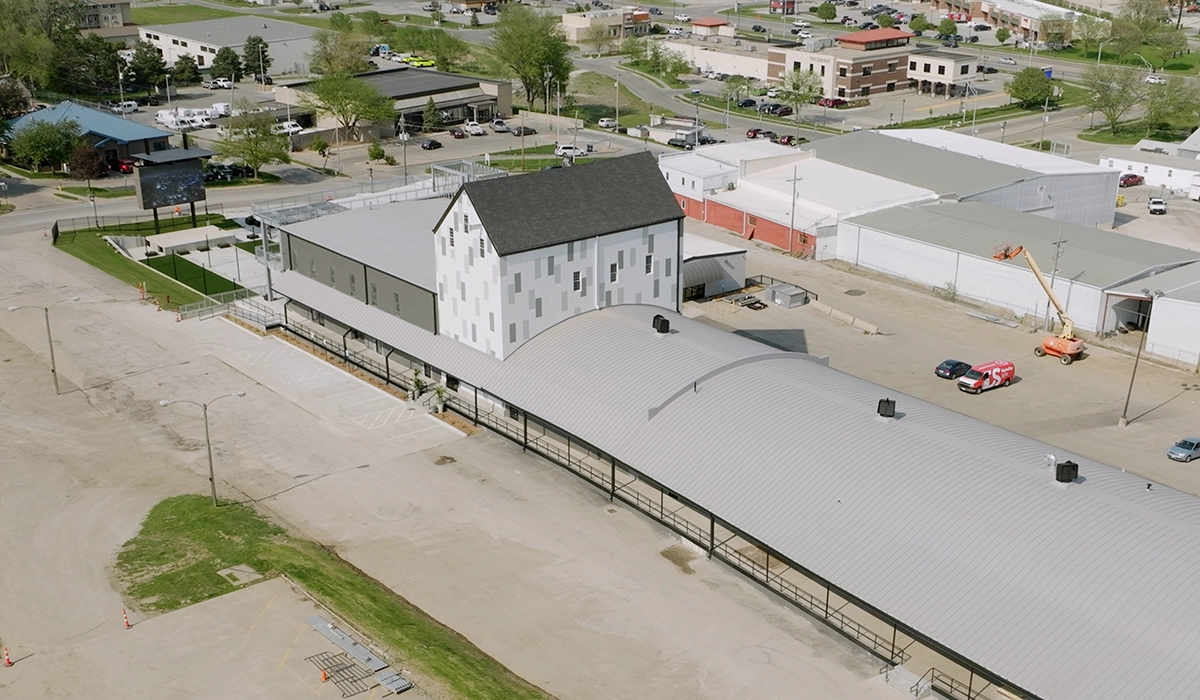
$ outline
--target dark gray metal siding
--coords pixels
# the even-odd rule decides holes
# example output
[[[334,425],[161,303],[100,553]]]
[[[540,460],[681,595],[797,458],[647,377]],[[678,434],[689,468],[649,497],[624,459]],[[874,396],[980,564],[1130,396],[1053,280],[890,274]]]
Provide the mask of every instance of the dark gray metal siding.
[[[367,302],[366,281],[366,267],[362,264],[297,237],[289,234],[288,239],[289,264],[295,270],[323,284],[364,302]],[[351,274],[354,274],[354,290],[351,292]],[[332,285],[330,274],[331,267],[334,272]]]
[[[376,297],[375,304],[378,308],[432,333],[437,333],[436,306],[436,297],[435,293],[398,278],[367,267],[366,274],[367,287],[365,301],[371,305],[370,292],[370,284],[376,285]],[[395,298],[399,295],[400,307],[397,313]]]

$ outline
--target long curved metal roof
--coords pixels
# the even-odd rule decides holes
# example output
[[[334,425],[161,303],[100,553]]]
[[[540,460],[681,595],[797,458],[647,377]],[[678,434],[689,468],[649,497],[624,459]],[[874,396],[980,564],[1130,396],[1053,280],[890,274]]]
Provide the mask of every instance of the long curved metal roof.
[[[1200,680],[1200,500],[1107,466],[769,347],[653,307],[622,306],[593,311],[562,322],[532,339],[502,362],[354,301],[376,338],[418,355],[597,446],[897,620],[1041,698],[1060,700],[1194,699]],[[320,284],[288,272],[283,278],[299,302],[319,308],[333,297]],[[1045,463],[1048,452],[1080,464],[1079,482],[1058,485]],[[876,415],[877,400],[897,398],[900,419],[884,420]],[[671,319],[672,334],[654,333],[650,319],[659,312]]]

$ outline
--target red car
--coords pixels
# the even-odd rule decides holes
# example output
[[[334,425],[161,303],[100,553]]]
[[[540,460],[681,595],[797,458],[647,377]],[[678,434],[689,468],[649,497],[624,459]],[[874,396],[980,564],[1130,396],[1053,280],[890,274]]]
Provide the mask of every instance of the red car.
[[[753,139],[758,138],[760,134],[763,130],[759,128],[752,128],[747,130],[746,135],[746,139]]]
[[[822,98],[817,102],[818,106],[827,107],[838,107],[845,106],[849,102],[841,98]]]
[[[134,170],[134,161],[129,159],[118,159],[116,166],[116,169],[123,174],[132,174]]]
[[[1120,176],[1119,185],[1121,188],[1140,185],[1144,183],[1144,177],[1133,173],[1126,173]]]

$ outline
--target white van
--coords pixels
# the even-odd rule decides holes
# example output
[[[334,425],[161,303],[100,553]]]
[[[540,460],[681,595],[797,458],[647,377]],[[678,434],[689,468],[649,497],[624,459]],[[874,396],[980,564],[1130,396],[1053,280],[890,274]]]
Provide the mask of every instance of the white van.
[[[225,116],[230,116],[232,112],[232,104],[230,103],[218,102],[220,103],[214,103],[209,111],[210,116],[216,117]]]
[[[139,111],[137,102],[133,101],[124,101],[110,107],[110,111],[115,114],[127,114],[137,112]]]
[[[273,124],[271,129],[273,134],[285,134],[292,135],[300,133],[303,129],[296,121],[288,121],[285,122]]]

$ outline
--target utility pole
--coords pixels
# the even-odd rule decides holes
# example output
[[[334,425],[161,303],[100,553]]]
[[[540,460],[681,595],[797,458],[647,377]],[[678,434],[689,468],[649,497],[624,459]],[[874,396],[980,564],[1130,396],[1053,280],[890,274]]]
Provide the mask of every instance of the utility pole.
[[[617,127],[619,130],[619,119],[620,115],[619,108],[620,86],[620,74],[618,73],[616,77],[615,88],[616,86],[616,114],[615,118],[617,122]]]
[[[1050,97],[1049,94],[1045,102],[1043,110],[1043,121],[1038,145],[1039,151],[1043,148],[1045,129],[1048,122],[1048,105]]]
[[[1055,252],[1053,260],[1054,265],[1050,285],[1051,290],[1053,290],[1057,275],[1059,271],[1059,259],[1063,251],[1063,246],[1070,241],[1063,239],[1063,228],[1060,224],[1059,236],[1057,241],[1053,244],[1055,247]],[[1047,298],[1045,317],[1045,326],[1047,331],[1052,331],[1053,327],[1050,318],[1050,310],[1051,302]]]
[[[798,176],[798,166],[793,166],[793,177],[789,180],[792,184],[791,211],[789,225],[789,230],[788,253],[793,252],[794,234],[794,224],[796,204],[796,183],[803,179]]]

